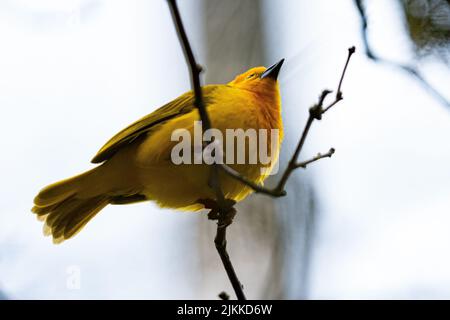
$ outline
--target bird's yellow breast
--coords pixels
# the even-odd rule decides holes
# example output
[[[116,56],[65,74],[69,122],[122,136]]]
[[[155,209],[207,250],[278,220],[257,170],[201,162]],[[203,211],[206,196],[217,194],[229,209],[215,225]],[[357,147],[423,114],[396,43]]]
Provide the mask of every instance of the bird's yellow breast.
[[[179,141],[171,141],[172,134],[178,129],[188,130],[193,145],[195,133],[194,123],[199,120],[198,110],[194,109],[189,113],[179,116],[160,125],[138,146],[136,153],[136,164],[138,168],[140,182],[144,189],[144,193],[148,198],[157,201],[161,206],[189,209],[199,209],[203,206],[197,204],[198,200],[205,199],[215,199],[214,193],[208,185],[211,167],[206,164],[185,164],[175,165],[172,160],[171,155],[172,150]],[[207,107],[212,126],[223,134],[223,153],[227,154],[228,139],[227,131],[239,129],[245,132],[250,128],[258,134],[260,129],[266,130],[279,129],[279,137],[276,149],[271,151],[270,131],[268,131],[268,152],[274,152],[273,156],[274,162],[278,157],[279,147],[282,137],[282,128],[279,95],[275,95],[272,99],[265,99],[255,93],[230,86],[222,85],[208,99],[209,103]],[[246,163],[242,164],[230,163],[226,163],[254,182],[262,182],[266,177],[262,170],[267,165],[247,163],[251,152],[255,152],[246,145],[245,150]],[[252,191],[241,183],[224,175],[220,178],[225,197],[238,201],[246,197]],[[259,144],[259,134],[257,138]]]

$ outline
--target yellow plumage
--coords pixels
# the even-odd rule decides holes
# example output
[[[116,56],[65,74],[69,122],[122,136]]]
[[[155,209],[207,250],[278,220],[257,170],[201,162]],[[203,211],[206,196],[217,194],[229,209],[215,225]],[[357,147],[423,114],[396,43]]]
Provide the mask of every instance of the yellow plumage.
[[[194,122],[199,120],[198,112],[194,105],[194,96],[192,92],[188,92],[131,125],[120,132],[104,145],[91,162],[101,164],[88,172],[47,186],[35,197],[33,211],[45,224],[46,233],[52,235],[55,242],[58,243],[75,235],[91,218],[108,204],[125,204],[148,200],[156,201],[160,206],[186,210],[202,210],[204,200],[215,200],[215,195],[208,184],[210,166],[203,164],[187,164],[175,165],[171,159],[171,151],[178,141],[171,141],[171,136],[175,129],[186,129],[194,136]],[[282,61],[273,70],[262,67],[254,68],[238,76],[231,82],[225,85],[209,85],[202,88],[203,93],[212,126],[225,134],[226,129],[279,129],[280,135],[276,150],[271,150],[277,159],[282,135],[281,107],[278,83],[276,77]],[[251,189],[225,175],[221,175],[222,188],[226,197],[238,201],[242,200],[250,193]],[[260,171],[265,165],[258,164],[236,164],[230,166],[254,182],[261,183],[267,176]],[[268,142],[270,148],[270,138]]]

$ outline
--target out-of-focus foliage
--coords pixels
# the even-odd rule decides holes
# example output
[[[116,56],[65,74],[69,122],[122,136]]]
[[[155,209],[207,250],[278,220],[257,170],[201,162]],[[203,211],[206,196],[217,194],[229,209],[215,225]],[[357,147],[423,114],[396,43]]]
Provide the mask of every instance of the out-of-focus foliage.
[[[401,0],[404,13],[407,30],[415,46],[416,53],[421,57],[431,54],[435,54],[443,59],[446,63],[450,62],[450,0]]]

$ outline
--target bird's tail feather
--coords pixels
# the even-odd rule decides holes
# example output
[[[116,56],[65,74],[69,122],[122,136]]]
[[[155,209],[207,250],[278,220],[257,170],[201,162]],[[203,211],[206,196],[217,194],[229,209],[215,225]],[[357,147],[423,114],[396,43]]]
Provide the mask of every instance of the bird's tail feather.
[[[94,176],[99,167],[77,176],[52,184],[41,190],[34,200],[34,206],[32,209],[39,219],[44,221],[44,233],[47,235],[52,235],[54,243],[59,243],[74,236],[77,233],[102,209],[110,202],[108,196],[101,192],[86,194],[83,190],[83,186],[89,185],[89,180]]]

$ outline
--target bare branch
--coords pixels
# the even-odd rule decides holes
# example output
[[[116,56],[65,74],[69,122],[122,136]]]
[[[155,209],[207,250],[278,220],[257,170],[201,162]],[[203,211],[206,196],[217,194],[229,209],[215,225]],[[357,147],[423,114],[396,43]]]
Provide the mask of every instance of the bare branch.
[[[245,300],[246,298],[243,292],[242,286],[236,274],[226,249],[226,227],[231,224],[230,213],[233,217],[235,213],[235,208],[229,206],[224,196],[221,186],[219,178],[218,166],[214,163],[211,167],[211,172],[209,184],[216,194],[216,200],[219,207],[219,216],[216,237],[214,241],[218,252],[231,283],[239,300]],[[201,120],[205,130],[211,129],[211,123],[204,103],[201,86],[200,75],[202,69],[197,63],[184,28],[177,4],[175,0],[168,0],[169,6],[171,10],[172,17],[177,30],[177,34],[182,45],[183,51],[190,70],[191,82],[195,96],[195,105],[200,115]]]
[[[211,125],[204,103],[200,80],[200,73],[202,72],[202,68],[196,61],[181,18],[176,1],[177,0],[168,0],[169,6],[171,10],[172,18],[174,22],[179,40],[182,45],[184,55],[189,67],[190,74],[191,78],[191,85],[195,95],[195,105],[199,112],[203,127],[205,127],[206,130],[211,128]]]

